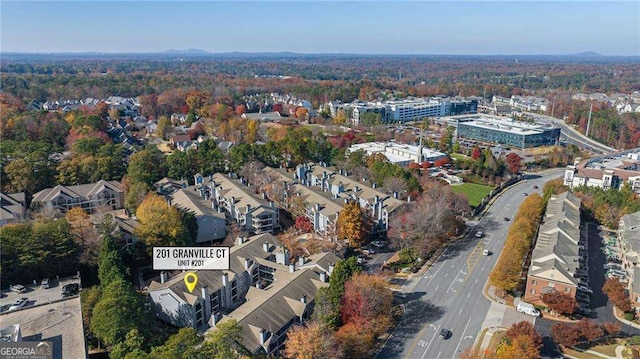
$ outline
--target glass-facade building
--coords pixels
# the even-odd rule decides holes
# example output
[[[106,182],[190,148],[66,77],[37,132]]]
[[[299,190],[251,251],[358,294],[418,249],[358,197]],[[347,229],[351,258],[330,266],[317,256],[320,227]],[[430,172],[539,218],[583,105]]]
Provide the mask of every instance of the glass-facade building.
[[[457,129],[457,137],[464,138],[487,142],[491,142],[507,146],[516,147],[521,149],[535,147],[553,145],[557,145],[560,135],[560,128],[515,121],[508,119],[497,119],[485,117],[458,120]]]

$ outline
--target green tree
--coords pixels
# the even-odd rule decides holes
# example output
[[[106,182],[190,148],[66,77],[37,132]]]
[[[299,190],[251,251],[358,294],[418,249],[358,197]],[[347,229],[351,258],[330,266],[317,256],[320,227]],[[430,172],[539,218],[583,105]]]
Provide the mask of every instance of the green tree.
[[[242,328],[235,319],[232,319],[219,324],[216,326],[216,330],[211,331],[207,336],[201,348],[201,353],[205,358],[220,359],[228,359],[241,358],[249,354],[242,345]]]
[[[148,187],[146,183],[140,182],[135,182],[130,185],[126,193],[125,200],[125,206],[131,213],[135,213],[138,207],[146,197],[148,192]]]
[[[316,304],[314,308],[313,317],[323,323],[334,329],[339,327],[341,323],[340,302],[345,290],[345,282],[351,278],[356,273],[361,273],[361,267],[357,262],[356,257],[351,257],[345,260],[340,260],[335,264],[334,269],[329,278],[329,286],[321,288],[318,293],[315,300]]]
[[[116,244],[116,239],[112,234],[115,230],[114,224],[111,220],[110,216],[107,216],[103,224],[102,235],[102,243],[98,258],[98,277],[103,288],[107,286],[112,282],[125,279],[126,274],[118,248]]]
[[[155,135],[160,138],[165,139],[170,130],[172,126],[171,124],[171,120],[166,116],[160,116],[158,119]]]
[[[110,359],[125,359],[128,353],[141,352],[145,346],[146,342],[146,338],[140,334],[138,330],[134,328],[129,331],[125,336],[125,340],[114,345],[111,350],[109,355]]]
[[[196,347],[204,340],[201,336],[200,337],[194,328],[181,328],[177,333],[169,337],[169,339],[162,345],[153,348],[150,354],[150,358],[190,359],[195,357],[199,357],[199,351]]]
[[[155,147],[150,146],[133,154],[130,159],[127,174],[128,180],[132,183],[141,182],[146,184],[150,187],[157,181],[166,176],[167,172],[166,167],[166,160],[164,155]]]

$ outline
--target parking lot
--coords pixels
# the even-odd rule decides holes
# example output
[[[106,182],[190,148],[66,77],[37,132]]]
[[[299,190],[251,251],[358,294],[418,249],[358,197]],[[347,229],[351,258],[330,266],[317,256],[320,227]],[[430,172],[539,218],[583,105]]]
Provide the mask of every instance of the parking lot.
[[[46,289],[40,287],[40,282],[36,285],[25,285],[26,291],[22,293],[17,293],[7,290],[1,292],[0,299],[0,312],[4,313],[15,300],[21,298],[28,298],[26,305],[22,308],[26,308],[38,305],[50,303],[62,299],[62,289],[66,284],[76,283],[80,284],[80,280],[76,277],[70,277],[66,278],[61,278],[58,280],[55,278],[50,279],[50,287]],[[76,296],[70,296],[71,298]]]

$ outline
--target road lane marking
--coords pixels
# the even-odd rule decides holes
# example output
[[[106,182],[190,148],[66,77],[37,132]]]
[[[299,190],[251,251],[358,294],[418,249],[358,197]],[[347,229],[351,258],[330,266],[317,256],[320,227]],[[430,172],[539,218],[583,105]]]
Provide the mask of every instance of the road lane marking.
[[[469,292],[467,296],[467,298],[470,298],[471,292]],[[476,281],[477,283],[477,280]]]
[[[438,328],[440,327],[439,325],[436,329],[434,334],[432,338],[429,342],[429,343],[426,348],[422,356],[421,355],[421,359],[425,359],[424,358],[427,353],[430,346],[435,338],[438,334]]]
[[[452,359],[455,359],[457,355],[458,351],[459,348],[462,341],[463,339],[464,341],[464,335],[467,329],[471,319],[470,317],[462,333],[461,334],[461,338],[456,347],[454,351],[454,355],[453,355]]]
[[[460,309],[459,314],[460,316],[462,313],[462,309]]]

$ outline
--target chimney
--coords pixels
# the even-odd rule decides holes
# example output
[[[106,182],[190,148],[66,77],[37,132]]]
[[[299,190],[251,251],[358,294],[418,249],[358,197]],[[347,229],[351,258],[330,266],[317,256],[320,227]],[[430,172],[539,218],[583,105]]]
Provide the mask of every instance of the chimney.
[[[215,326],[222,318],[222,316],[219,312],[215,312],[211,314],[211,326]]]
[[[236,199],[233,195],[231,198],[231,204],[235,204],[236,200]]]
[[[375,183],[373,183],[372,186],[373,189],[376,189],[377,188],[377,184]]]
[[[320,281],[324,283],[328,282],[327,281],[327,273],[325,271],[321,271],[320,274]]]
[[[251,260],[249,258],[245,258],[244,260],[244,264],[245,270],[247,270],[248,272],[250,265],[251,267]]]
[[[396,191],[392,193],[394,194],[393,195],[394,199],[398,199],[398,192]]]
[[[407,199],[407,203],[410,203],[411,201],[411,196],[408,196]]]
[[[374,203],[378,203],[380,199],[379,196],[380,195],[375,195],[374,199]]]
[[[301,303],[302,303],[306,304],[307,302],[307,296],[303,294],[300,299]]]
[[[262,198],[266,200],[267,198],[267,196],[265,192],[262,193]]]
[[[356,185],[354,191],[355,192],[359,192],[360,189],[359,186]]]
[[[269,243],[265,241],[263,244],[263,249],[265,252],[269,252],[270,247]]]
[[[229,273],[224,272],[222,275],[222,283],[224,287],[227,287],[229,285],[228,274]]]
[[[244,243],[244,239],[242,235],[239,235],[236,239],[236,245],[240,245]]]
[[[160,279],[161,283],[165,283],[168,279],[168,273],[164,271],[163,270],[160,274]]]
[[[246,213],[249,213],[251,210],[251,206],[252,205],[248,204],[246,206]]]
[[[320,211],[320,205],[321,204],[317,203],[315,205],[315,211],[318,212]]]
[[[260,280],[255,283],[255,287],[258,289],[262,289],[261,281]]]
[[[293,264],[289,264],[289,272],[291,273],[295,272],[295,264],[291,263]]]
[[[208,287],[206,284],[202,286],[201,291],[201,295],[204,302],[203,311],[203,317],[206,318],[210,317],[211,313],[211,302],[208,289]]]
[[[335,265],[332,263],[330,264],[329,265],[329,269],[328,267],[329,273],[329,275],[331,275],[334,269]]]
[[[298,264],[299,266],[303,266],[305,264],[305,260],[304,256],[300,256],[298,259]]]

